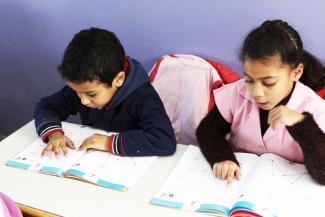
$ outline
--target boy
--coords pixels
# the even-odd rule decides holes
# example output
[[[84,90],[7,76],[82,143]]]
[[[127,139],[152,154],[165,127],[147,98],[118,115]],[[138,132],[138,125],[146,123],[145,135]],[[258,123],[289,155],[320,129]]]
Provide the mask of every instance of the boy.
[[[79,113],[82,124],[102,129],[111,132],[117,132],[117,135],[110,136],[95,134],[85,140],[80,147],[80,150],[85,150],[90,148],[107,151],[113,154],[127,156],[145,156],[156,155],[160,156],[173,154],[176,148],[176,142],[172,127],[159,96],[152,86],[146,73],[141,65],[135,60],[125,56],[124,49],[120,42],[114,33],[98,28],[91,28],[77,33],[66,49],[62,62],[58,67],[59,71],[67,86],[50,96],[41,99],[34,111],[36,130],[39,135],[47,144],[41,155],[48,155],[54,151],[56,158],[62,153],[67,156],[68,148],[76,148],[71,140],[65,136],[60,123],[67,119],[69,115]]]

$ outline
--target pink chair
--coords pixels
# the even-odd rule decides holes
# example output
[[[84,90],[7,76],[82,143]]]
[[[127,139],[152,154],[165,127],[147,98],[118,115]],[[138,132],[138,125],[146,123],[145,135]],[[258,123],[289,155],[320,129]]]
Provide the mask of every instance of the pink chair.
[[[197,56],[191,55],[186,55],[177,54],[173,55],[167,55],[162,57],[157,60],[153,68],[149,73],[152,84],[158,93],[163,103],[169,118],[172,124],[177,143],[197,145],[198,144],[196,139],[195,132],[198,125],[202,119],[215,104],[213,90],[220,87],[224,84],[230,83],[240,79],[240,77],[237,73],[222,65],[212,60],[206,60]]]

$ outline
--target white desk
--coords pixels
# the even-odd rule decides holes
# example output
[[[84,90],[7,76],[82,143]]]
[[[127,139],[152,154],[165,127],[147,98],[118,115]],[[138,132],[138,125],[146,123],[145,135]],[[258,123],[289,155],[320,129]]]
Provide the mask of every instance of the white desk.
[[[5,166],[6,160],[10,159],[22,150],[33,141],[37,138],[33,121],[26,125],[8,137],[0,143],[0,190],[12,198],[15,202],[56,214],[64,216],[80,216],[95,217],[99,216],[122,217],[183,217],[206,216],[198,213],[157,206],[149,204],[151,198],[155,193],[178,161],[187,146],[182,145],[178,145],[176,153],[172,156],[166,157],[160,157],[154,162],[143,176],[138,181],[135,185],[125,192],[121,192],[101,187],[95,185],[72,179],[57,177]]]

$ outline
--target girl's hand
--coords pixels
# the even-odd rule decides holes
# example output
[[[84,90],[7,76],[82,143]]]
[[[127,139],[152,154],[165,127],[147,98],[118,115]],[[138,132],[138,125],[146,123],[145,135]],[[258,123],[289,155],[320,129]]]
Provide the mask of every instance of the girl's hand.
[[[84,140],[82,144],[79,148],[79,150],[95,149],[99,150],[108,151],[108,144],[109,136],[104,135],[96,133]]]
[[[268,123],[274,130],[278,125],[279,124],[283,124],[287,126],[291,126],[303,120],[304,119],[304,115],[300,113],[290,109],[287,107],[283,105],[280,105],[270,110],[268,118]]]
[[[60,132],[59,132],[51,134],[48,138],[49,140],[46,147],[43,150],[41,156],[49,156],[53,151],[55,154],[55,156],[57,159],[62,152],[64,156],[67,156],[68,152],[68,147],[72,149],[76,148],[75,147],[72,141],[62,133]]]
[[[230,160],[226,160],[224,161],[218,162],[213,165],[213,175],[222,180],[227,180],[227,186],[229,186],[232,182],[235,177],[238,181],[240,178],[241,174],[239,166],[234,162]]]

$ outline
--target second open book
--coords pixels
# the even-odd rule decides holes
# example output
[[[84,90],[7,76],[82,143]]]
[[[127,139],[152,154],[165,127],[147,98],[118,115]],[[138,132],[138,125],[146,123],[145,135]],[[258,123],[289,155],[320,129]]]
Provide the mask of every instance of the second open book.
[[[242,176],[240,181],[234,181],[231,186],[227,188],[226,182],[213,177],[211,168],[205,160],[198,147],[194,146],[189,146],[172,172],[152,199],[152,204],[212,214],[215,216],[269,216],[276,217],[283,216],[287,217],[308,216],[323,216],[325,212],[323,201],[325,193],[325,187],[315,183],[307,173],[305,167],[301,164],[293,163],[273,154],[265,154],[261,156],[245,153],[236,153],[236,157],[240,163]]]
[[[108,133],[104,131],[80,125],[63,122],[63,128],[67,136],[73,141],[76,147],[76,150],[69,149],[68,157],[61,156],[57,159],[55,159],[54,155],[41,157],[41,153],[45,146],[45,144],[39,138],[24,150],[6,163],[7,166],[16,167],[29,170],[33,170],[42,173],[64,177],[68,177],[80,179],[102,186],[118,190],[124,191],[131,187],[155,159],[157,157],[123,157],[110,154],[106,152],[90,150],[91,151],[77,151],[78,148],[86,138],[96,133],[107,135]]]

